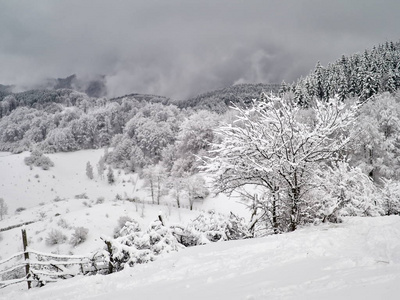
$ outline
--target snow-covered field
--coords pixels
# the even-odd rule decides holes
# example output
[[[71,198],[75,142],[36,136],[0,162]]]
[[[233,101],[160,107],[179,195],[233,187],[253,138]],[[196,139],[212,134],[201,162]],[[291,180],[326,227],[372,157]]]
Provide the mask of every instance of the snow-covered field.
[[[4,199],[8,207],[8,213],[0,223],[0,229],[30,221],[36,222],[26,226],[30,247],[38,251],[53,252],[63,254],[87,254],[101,246],[100,235],[112,236],[120,216],[128,216],[136,220],[145,228],[161,214],[167,223],[186,223],[200,214],[211,209],[227,214],[231,211],[242,213],[247,213],[243,206],[221,195],[216,198],[210,196],[202,202],[195,202],[194,206],[195,210],[191,211],[187,208],[190,203],[182,203],[186,208],[176,209],[174,200],[167,196],[162,199],[162,205],[151,205],[150,193],[143,185],[143,181],[138,178],[137,174],[125,174],[116,170],[116,183],[112,185],[108,184],[105,178],[101,179],[96,174],[94,180],[88,179],[85,172],[86,162],[90,161],[95,167],[104,150],[87,150],[77,152],[52,154],[48,155],[56,166],[45,171],[37,167],[31,169],[23,163],[24,157],[29,156],[29,152],[13,155],[6,153],[0,153],[0,198]],[[74,228],[81,226],[89,229],[88,241],[76,247],[66,244],[50,247],[45,244],[45,238],[52,229],[61,230],[68,238],[74,232]],[[20,227],[0,233],[2,239],[0,243],[0,261],[23,249],[22,248]],[[123,199],[127,198],[137,198],[148,202],[147,204],[135,203]],[[89,199],[76,199],[74,195],[86,194]],[[15,210],[20,207],[27,208],[17,214]],[[104,198],[104,203],[98,204],[98,197]],[[115,200],[118,193],[122,200]]]
[[[50,203],[57,197],[64,199],[74,198],[75,195],[86,193],[90,199],[95,200],[99,197],[103,197],[107,200],[115,199],[117,194],[123,197],[137,197],[143,200],[151,200],[149,191],[142,187],[143,183],[136,174],[126,174],[122,171],[115,170],[116,179],[116,183],[112,185],[108,184],[105,178],[101,179],[97,174],[96,164],[104,153],[102,149],[97,150],[86,150],[66,153],[46,154],[54,162],[55,166],[47,170],[35,167],[31,170],[24,162],[24,158],[29,156],[29,152],[14,155],[4,152],[0,152],[0,198],[4,198],[9,208],[9,214],[14,214],[14,211],[19,207],[31,208],[44,203]],[[216,201],[211,195],[205,202],[200,204],[202,209],[214,209],[226,213],[233,211],[237,213],[244,211],[242,205],[228,199],[221,194]],[[93,167],[94,180],[90,180],[86,175],[86,163],[89,161]],[[173,202],[173,200],[166,197],[163,202]],[[194,204],[195,208],[199,208],[198,202]],[[189,203],[183,203],[183,205],[189,205]]]
[[[304,228],[292,233],[257,239],[218,243],[186,249],[160,258],[154,263],[139,266],[106,276],[80,277],[48,285],[43,288],[26,291],[24,287],[1,290],[4,299],[41,299],[105,299],[279,299],[398,299],[400,291],[400,218],[396,216],[373,218],[352,218],[339,225],[326,225]]]
[[[98,299],[318,299],[398,299],[400,294],[400,216],[370,218],[347,218],[344,223],[305,227],[291,233],[257,239],[217,243],[186,249],[159,257],[156,262],[144,265],[139,265],[111,275],[84,276],[49,284],[42,288],[26,289],[26,284],[20,284],[0,289],[0,299]],[[134,174],[120,174],[115,185],[110,186],[106,181],[99,178],[90,181],[85,174],[85,165],[88,160],[94,167],[102,153],[102,149],[50,155],[56,166],[47,171],[36,168],[31,170],[22,162],[27,153],[16,155],[0,153],[0,198],[4,198],[9,208],[9,214],[0,223],[0,229],[27,221],[36,221],[26,226],[30,248],[44,252],[85,255],[102,247],[101,235],[111,236],[120,216],[129,216],[135,219],[145,228],[162,213],[167,224],[188,222],[201,212],[212,208],[226,215],[231,210],[243,214],[247,213],[241,205],[223,196],[209,197],[202,203],[195,203],[196,211],[172,207],[173,199],[165,197],[163,205],[144,205],[122,200],[116,200],[116,194],[150,200],[148,193]],[[78,225],[89,229],[87,241],[75,247],[68,243],[50,246],[44,242],[50,230],[59,229],[69,238]],[[20,227],[0,233],[0,260],[22,250]],[[74,195],[86,193],[89,199],[75,199]],[[14,214],[17,207],[27,207],[24,211]],[[104,203],[96,203],[99,196],[104,198]],[[63,201],[53,201],[58,196]]]

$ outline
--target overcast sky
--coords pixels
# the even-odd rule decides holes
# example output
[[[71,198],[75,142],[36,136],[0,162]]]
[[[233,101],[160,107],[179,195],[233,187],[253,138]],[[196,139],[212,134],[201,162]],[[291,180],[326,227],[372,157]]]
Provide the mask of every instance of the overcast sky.
[[[400,41],[400,0],[394,0],[232,0],[46,0],[0,0],[0,83],[28,86],[50,77],[65,77],[74,73],[81,77],[105,74],[110,95],[114,96],[136,92],[157,94],[179,99],[238,83],[269,83],[292,82],[302,75],[306,75],[319,61],[324,65],[339,58],[343,54],[352,54],[386,41]]]

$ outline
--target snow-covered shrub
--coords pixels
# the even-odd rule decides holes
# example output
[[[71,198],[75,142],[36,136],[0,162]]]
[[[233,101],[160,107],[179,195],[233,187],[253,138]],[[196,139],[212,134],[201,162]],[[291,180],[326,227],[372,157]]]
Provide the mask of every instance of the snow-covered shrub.
[[[54,202],[58,202],[66,200],[64,199],[63,199],[58,196],[57,196],[53,199]]]
[[[70,244],[74,246],[74,247],[86,241],[89,230],[87,228],[81,227],[77,227],[72,235],[71,239],[70,240]]]
[[[44,156],[42,152],[37,150],[35,150],[31,152],[30,156],[26,157],[24,160],[25,164],[29,166],[35,166],[40,167],[44,170],[48,170],[49,168],[54,166],[54,164],[49,157],[45,156]]]
[[[83,194],[78,194],[73,197],[76,199],[88,199],[89,198],[86,193],[81,193]]]
[[[3,273],[0,277],[1,280],[4,281],[12,280],[17,279],[23,278],[26,276],[25,269],[23,266],[22,267],[14,269],[10,271]]]
[[[46,244],[50,246],[55,245],[61,244],[66,242],[67,238],[67,236],[63,234],[60,230],[52,229],[47,236],[45,240]]]
[[[105,199],[104,197],[98,197],[96,201],[96,204],[100,204],[104,203]]]
[[[146,263],[155,260],[157,256],[167,252],[176,251],[184,247],[178,243],[172,232],[172,230],[162,225],[160,221],[154,221],[146,231],[140,231],[140,228],[137,222],[131,222],[127,221],[125,226],[121,229],[120,236],[117,238],[109,240],[105,239],[108,255],[108,262],[113,264],[113,271],[117,271],[121,270],[126,266],[133,266],[136,264]]]
[[[24,207],[18,207],[15,211],[16,215],[17,214],[27,209]]]
[[[61,228],[68,229],[69,227],[69,225],[65,219],[61,218],[57,221],[57,225],[61,227]]]
[[[121,235],[120,232],[125,226],[126,223],[129,222],[136,222],[133,219],[128,216],[121,216],[118,220],[118,224],[116,228],[115,226],[114,233],[114,238],[116,238],[120,236]]]
[[[232,213],[228,218],[215,214],[214,211],[210,211],[206,214],[202,214],[200,215],[185,227],[177,225],[176,226],[172,226],[174,235],[181,244],[185,246],[193,246],[207,244],[212,242],[241,239],[249,238],[251,235],[243,219]]]

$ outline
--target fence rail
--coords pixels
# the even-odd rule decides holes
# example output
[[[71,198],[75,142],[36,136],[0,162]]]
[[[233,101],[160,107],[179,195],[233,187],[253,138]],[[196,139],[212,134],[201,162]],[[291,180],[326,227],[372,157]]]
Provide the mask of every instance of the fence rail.
[[[23,282],[27,282],[29,290],[33,282],[39,286],[43,286],[48,282],[54,282],[60,279],[65,279],[73,277],[77,275],[85,275],[104,271],[108,268],[108,264],[102,260],[100,256],[92,256],[94,257],[84,256],[60,255],[41,252],[28,248],[26,244],[26,231],[22,228],[22,233],[24,245],[24,251],[17,253],[6,259],[0,261],[0,289],[15,284]]]

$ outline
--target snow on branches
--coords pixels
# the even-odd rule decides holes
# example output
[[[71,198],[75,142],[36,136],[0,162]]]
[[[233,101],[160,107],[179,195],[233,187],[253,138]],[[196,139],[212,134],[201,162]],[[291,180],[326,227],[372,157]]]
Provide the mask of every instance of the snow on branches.
[[[227,192],[240,191],[243,187],[254,186],[262,187],[268,196],[262,198],[270,203],[268,211],[264,211],[269,217],[275,232],[295,230],[297,226],[304,221],[304,216],[308,207],[306,194],[313,187],[313,174],[321,163],[327,163],[337,157],[349,139],[347,132],[355,117],[357,106],[347,107],[341,102],[335,99],[325,102],[316,101],[306,110],[287,97],[279,98],[263,94],[259,101],[254,101],[252,108],[245,110],[238,107],[234,107],[238,114],[237,120],[232,124],[225,125],[217,129],[217,133],[222,137],[221,141],[214,144],[211,151],[212,157],[205,158],[204,171],[214,175],[214,185],[217,192]],[[244,194],[249,195],[248,191]]]

